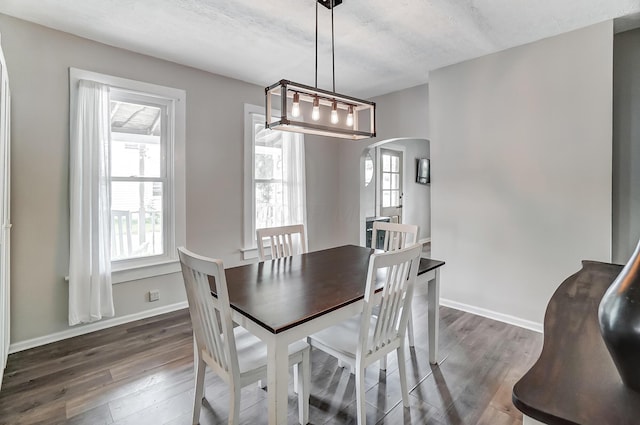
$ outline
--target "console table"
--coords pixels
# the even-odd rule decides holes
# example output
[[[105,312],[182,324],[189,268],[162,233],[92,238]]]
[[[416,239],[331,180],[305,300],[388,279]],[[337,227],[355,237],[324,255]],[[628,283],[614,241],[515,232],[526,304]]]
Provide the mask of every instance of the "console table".
[[[624,386],[600,334],[597,313],[599,303],[604,293],[622,269],[621,265],[588,261],[583,261],[583,268],[562,283],[552,297],[547,307],[544,322],[544,339],[543,348],[539,358],[533,366],[514,386],[512,396],[513,403],[524,415],[523,424],[602,425],[606,424],[627,425],[640,423],[640,394]]]

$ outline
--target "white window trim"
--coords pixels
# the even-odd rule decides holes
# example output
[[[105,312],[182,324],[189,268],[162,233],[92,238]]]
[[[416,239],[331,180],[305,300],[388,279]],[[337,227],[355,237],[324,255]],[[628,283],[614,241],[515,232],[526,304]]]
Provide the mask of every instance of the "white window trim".
[[[257,244],[253,233],[253,229],[255,220],[255,206],[253,200],[255,196],[253,183],[255,174],[254,165],[254,159],[255,151],[253,129],[253,122],[251,115],[256,114],[265,115],[265,108],[249,104],[244,104],[244,113],[243,117],[244,125],[244,162],[243,193],[243,246],[240,250],[242,254],[243,260],[246,260],[258,258]]]
[[[186,244],[185,148],[186,120],[186,94],[184,90],[157,85],[74,68],[70,68],[70,111],[74,111],[76,107],[77,91],[79,79],[91,80],[124,90],[141,93],[147,96],[156,96],[160,98],[173,100],[173,118],[174,132],[169,131],[167,146],[173,145],[173,149],[167,149],[173,152],[173,166],[171,171],[167,173],[167,177],[174,185],[168,189],[168,203],[173,221],[166,236],[174,239],[168,243],[168,253],[160,258],[156,256],[145,262],[124,261],[116,267],[117,262],[113,262],[112,280],[113,284],[168,274],[180,272],[180,266],[176,248]]]

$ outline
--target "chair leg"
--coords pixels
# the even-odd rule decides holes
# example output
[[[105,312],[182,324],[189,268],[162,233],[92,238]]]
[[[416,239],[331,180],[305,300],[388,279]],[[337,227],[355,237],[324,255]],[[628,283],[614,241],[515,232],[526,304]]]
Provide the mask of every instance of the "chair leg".
[[[387,355],[385,354],[380,360],[380,369],[386,371],[387,367]]]
[[[295,394],[299,394],[299,387],[298,383],[299,375],[299,366],[298,364],[294,364],[293,367],[294,380],[293,381],[293,389]]]
[[[408,328],[407,328],[409,344],[410,348],[415,346],[413,324],[412,313],[411,308],[408,313]]]
[[[404,347],[401,345],[397,350],[397,355],[399,367],[399,372],[401,389],[402,393],[403,405],[405,407],[409,407],[409,398],[407,382],[406,370],[406,366],[404,352]]]
[[[356,388],[356,395],[357,417],[357,425],[366,425],[366,419],[365,396],[365,382],[364,380],[365,370],[362,366],[358,364],[355,368]]]
[[[230,392],[230,404],[228,424],[231,425],[239,425],[240,401],[240,393],[241,387],[238,385],[231,385]]]
[[[196,354],[197,359],[194,365],[195,379],[195,386],[194,403],[192,423],[193,425],[197,425],[199,421],[201,407],[204,394],[204,381],[206,366],[205,362]]]
[[[295,365],[294,371],[295,372],[294,382],[298,382],[298,396],[299,418],[300,425],[306,425],[309,421],[309,407],[311,370],[310,357],[310,350],[305,350],[303,353],[303,357],[300,369]]]

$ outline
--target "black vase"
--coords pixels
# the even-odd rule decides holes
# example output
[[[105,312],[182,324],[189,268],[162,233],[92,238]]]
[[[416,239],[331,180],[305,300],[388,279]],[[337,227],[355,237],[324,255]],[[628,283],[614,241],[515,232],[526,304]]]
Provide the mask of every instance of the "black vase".
[[[605,293],[600,303],[598,312],[600,328],[604,341],[612,357],[624,384],[635,391],[640,391],[640,241],[632,256],[621,272]]]

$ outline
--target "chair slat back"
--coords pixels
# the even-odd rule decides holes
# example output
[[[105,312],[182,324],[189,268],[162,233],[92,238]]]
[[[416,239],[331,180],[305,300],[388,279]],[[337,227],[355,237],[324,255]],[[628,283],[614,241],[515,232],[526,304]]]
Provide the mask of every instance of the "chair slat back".
[[[385,232],[384,245],[382,249],[386,251],[391,251],[404,248],[412,244],[417,243],[417,238],[419,231],[419,226],[410,224],[403,224],[375,221],[373,224],[373,235],[372,240],[377,242],[377,231]]]
[[[271,259],[275,259],[305,253],[307,252],[307,241],[305,235],[304,225],[300,224],[277,227],[257,229],[256,232],[260,262],[266,260],[267,248],[268,248]],[[265,245],[265,241],[269,242],[268,246]]]
[[[372,254],[369,265],[364,301],[365,303],[362,317],[359,349],[362,356],[369,356],[399,338],[404,338],[408,320],[408,315],[413,294],[413,288],[419,265],[421,249],[421,244],[414,244],[409,247],[378,254]],[[383,283],[382,295],[379,302],[380,308],[377,316],[373,315],[373,309],[378,304],[375,293],[376,288],[379,283]],[[370,326],[375,326],[371,330]]]
[[[234,338],[227,284],[222,261],[201,256],[182,247],[178,248],[184,282],[188,300],[190,314],[197,347],[193,348],[205,353],[214,361],[220,372],[236,376],[239,372],[237,352]],[[216,296],[212,295],[208,277],[213,277],[215,282]]]

